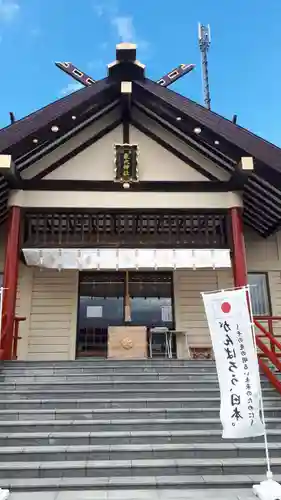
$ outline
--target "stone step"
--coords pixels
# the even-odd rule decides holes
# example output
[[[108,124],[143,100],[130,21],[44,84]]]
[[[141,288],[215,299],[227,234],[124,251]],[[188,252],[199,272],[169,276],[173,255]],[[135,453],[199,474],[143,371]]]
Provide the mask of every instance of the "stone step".
[[[265,479],[265,473],[260,474],[244,475],[211,475],[195,476],[187,475],[165,476],[148,476],[102,477],[98,478],[92,477],[70,478],[66,477],[56,478],[34,479],[6,479],[0,480],[0,487],[4,489],[8,488],[13,492],[28,492],[61,491],[57,500],[67,500],[68,495],[61,497],[63,492],[82,491],[84,493],[75,500],[81,500],[86,490],[91,491],[110,492],[115,490],[114,498],[117,500],[117,493],[123,500],[134,497],[128,497],[128,491],[131,490],[137,493],[139,499],[138,490],[147,490],[154,493],[156,489],[160,493],[164,490],[188,490],[188,496],[184,495],[187,500],[195,500],[194,496],[190,495],[191,491],[203,490],[204,494],[202,498],[209,500],[208,490],[220,490],[216,496],[228,500],[230,497],[224,495],[230,491],[236,491],[235,500],[238,498],[238,493],[239,489],[247,488],[250,495],[252,484],[257,484]],[[277,482],[281,482],[281,475],[276,474],[274,478]],[[108,500],[112,500],[110,494]],[[145,496],[146,499],[149,500],[149,496]],[[174,495],[171,498],[176,499]],[[120,494],[124,491],[124,495]],[[219,494],[223,492],[223,496]],[[105,498],[102,494],[101,498]]]
[[[207,428],[221,429],[221,422],[219,418],[197,418],[152,418],[118,419],[104,420],[100,419],[90,420],[65,420],[61,419],[55,420],[44,420],[0,421],[0,433],[33,433],[35,428],[37,432],[47,432],[51,433],[62,432],[93,432],[122,431],[125,429],[129,431],[162,430],[168,430],[172,431],[183,430],[203,430]],[[267,427],[277,429],[281,429],[281,422],[280,418],[266,418]]]
[[[18,385],[17,389],[4,391],[0,390],[0,400],[31,399],[48,399],[48,396],[55,396],[56,399],[91,399],[96,397],[101,398],[106,398],[110,400],[115,397],[124,398],[124,399],[169,397],[172,394],[180,398],[195,397],[196,395],[202,398],[219,397],[220,392],[218,387],[198,388],[169,388],[161,386],[157,389],[147,388],[144,383],[139,385],[138,389],[122,389],[116,388],[108,390],[106,389],[94,389],[91,385],[91,389],[87,389],[74,390],[73,388],[64,390],[55,388],[51,388],[44,390],[20,390]],[[277,394],[275,390],[271,387],[265,387],[263,390],[263,396],[273,396]]]
[[[263,474],[266,469],[266,462],[265,458],[226,458],[222,459],[212,458],[202,459],[192,458],[190,459],[158,459],[136,460],[111,460],[61,461],[49,462],[45,461],[33,462],[9,462],[0,464],[0,479],[12,478],[23,479],[32,479],[70,477],[84,477],[99,478],[104,477],[149,476],[167,476],[188,475],[192,476],[219,475]],[[271,458],[271,467],[273,473],[279,473],[281,465],[281,458]]]
[[[169,430],[159,431],[160,430],[131,431],[125,430],[121,431],[93,432],[74,432],[70,431],[60,432],[39,432],[36,426],[34,428],[37,432],[0,433],[0,447],[51,446],[112,445],[118,444],[122,445],[133,444],[189,444],[226,442],[221,438],[222,433],[221,429],[207,428],[203,430],[177,430],[173,431]],[[267,435],[269,443],[281,442],[281,429],[267,429]],[[263,442],[263,436],[255,438],[242,440],[242,443]],[[241,442],[238,440],[228,440],[227,442],[233,443]]]
[[[28,376],[39,376],[62,375],[97,374],[112,375],[116,374],[129,373],[175,373],[180,372],[184,374],[193,373],[201,374],[203,373],[216,374],[216,368],[215,364],[211,365],[187,366],[173,366],[165,364],[160,365],[140,366],[142,365],[116,366],[109,365],[111,366],[98,367],[94,364],[86,367],[80,367],[75,365],[71,367],[65,367],[27,368],[7,368],[1,369],[0,373],[9,376],[19,376],[23,375]]]
[[[257,500],[250,488],[231,488],[209,489],[203,489],[203,486],[197,489],[193,489],[182,487],[181,489],[171,486],[169,489],[165,487],[161,488],[153,488],[132,489],[133,485],[127,489],[108,489],[82,490],[77,489],[69,491],[59,490],[61,491],[45,491],[40,493],[40,500],[131,500],[207,500],[216,500],[220,499],[235,500]],[[26,494],[15,490],[9,497],[9,500],[38,500],[38,491],[30,491]]]
[[[159,365],[182,366],[200,366],[215,365],[215,361],[210,359],[175,359],[177,358],[169,359],[165,358],[141,359],[133,359],[121,360],[102,358],[96,357],[98,358],[81,358],[76,360],[44,361],[24,361],[20,360],[14,361],[6,361],[2,362],[3,368],[41,368],[80,367],[95,366],[99,368],[101,367],[120,366],[148,366],[152,365],[155,366]]]
[[[246,440],[223,440],[219,415],[220,397],[215,365],[213,361],[182,360],[147,360],[117,361],[87,359],[73,362],[6,362],[1,365],[0,378],[0,487],[9,487],[16,491],[36,492],[74,489],[78,490],[95,489],[110,490],[176,488],[188,489],[205,488],[242,488],[264,479],[266,470],[263,436]],[[280,470],[281,428],[281,398],[262,375],[263,392],[268,431],[268,439],[274,472]],[[252,474],[262,474],[260,479],[253,479]]]
[[[59,365],[55,365],[51,362],[46,365],[40,363],[37,365],[33,365],[29,363],[22,365],[18,362],[8,366],[2,363],[0,367],[1,371],[5,373],[30,373],[35,374],[62,373],[102,373],[110,373],[127,372],[132,370],[137,372],[144,371],[157,371],[166,370],[177,371],[182,370],[198,372],[206,370],[212,372],[217,369],[215,362],[201,361],[194,362],[193,360],[188,361],[184,364],[170,360],[166,359],[162,359],[160,363],[154,360],[153,362],[141,362],[137,360],[133,361],[119,361],[108,360],[104,364],[96,363],[95,361],[82,363],[74,362],[71,364]]]
[[[154,372],[131,372],[133,373],[87,374],[80,373],[76,374],[58,375],[59,374],[50,375],[20,375],[16,376],[4,375],[0,375],[0,382],[3,382],[4,387],[8,384],[16,385],[31,384],[54,384],[69,383],[73,384],[78,383],[87,385],[94,382],[106,383],[127,382],[130,376],[130,383],[141,381],[147,382],[162,381],[172,382],[177,381],[181,382],[188,381],[194,381],[197,383],[202,381],[218,383],[217,373],[210,373],[202,372],[198,373],[192,372],[187,373],[177,372],[166,373]]]
[[[213,380],[201,380],[200,378],[193,380],[184,379],[180,380],[142,380],[142,376],[137,379],[139,380],[109,381],[97,381],[71,382],[71,381],[44,383],[37,382],[23,383],[22,382],[10,383],[5,382],[1,384],[1,392],[21,391],[42,392],[50,390],[59,391],[65,391],[69,390],[76,391],[85,391],[92,389],[96,391],[125,390],[129,389],[134,391],[145,390],[153,390],[164,389],[172,391],[175,389],[179,390],[186,389],[202,390],[219,388],[218,382],[217,378]],[[263,387],[273,390],[269,381],[263,381],[262,383]]]
[[[205,408],[214,408],[218,409],[220,405],[220,397],[202,397],[172,398],[167,397],[165,398],[145,398],[123,399],[114,398],[110,399],[89,399],[85,398],[81,399],[27,399],[21,399],[9,400],[11,399],[0,400],[0,409],[5,411],[10,410],[16,411],[35,410],[58,410],[63,409],[71,411],[73,409],[87,409],[91,410],[98,409],[124,409],[147,408],[201,408],[205,406]],[[281,398],[276,392],[272,397],[268,396],[263,398],[264,404],[267,409],[274,407],[281,408]]]
[[[0,447],[0,462],[4,463],[9,462],[71,461],[106,460],[136,460],[140,459],[144,460],[161,459],[182,459],[199,458],[203,459],[214,458],[218,459],[231,458],[264,458],[265,454],[264,442],[256,443],[257,442],[248,443],[232,443],[223,442],[219,443],[164,444],[120,445],[102,445],[54,446],[38,446],[16,447]],[[281,442],[277,443],[269,443],[270,457],[275,458],[280,457]]]
[[[24,421],[55,420],[59,421],[64,420],[83,420],[87,421],[92,420],[102,420],[119,419],[123,420],[142,419],[197,419],[211,419],[215,417],[219,417],[219,407],[215,408],[206,408],[202,407],[194,408],[155,408],[118,408],[96,409],[59,409],[51,410],[41,409],[38,411],[28,409],[19,411],[19,409],[9,410],[0,410],[0,426],[2,421],[6,422],[17,421]],[[267,418],[281,418],[281,406],[277,407],[273,406],[269,408],[265,408],[265,413]]]
[[[82,374],[86,375],[95,374],[100,374],[137,373],[175,373],[180,371],[185,374],[188,373],[196,373],[200,374],[204,373],[215,374],[217,373],[215,364],[191,365],[182,366],[169,364],[167,361],[161,364],[140,365],[121,365],[117,366],[111,365],[100,366],[93,363],[88,365],[76,366],[78,365],[69,366],[53,367],[52,365],[44,367],[18,367],[6,368],[0,367],[0,373],[8,376],[35,375],[39,376],[46,375],[55,375]]]

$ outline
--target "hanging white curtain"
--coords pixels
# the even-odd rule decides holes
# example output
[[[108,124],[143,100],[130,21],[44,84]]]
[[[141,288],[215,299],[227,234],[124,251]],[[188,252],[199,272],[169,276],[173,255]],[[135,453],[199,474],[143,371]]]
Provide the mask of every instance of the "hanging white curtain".
[[[226,249],[220,250],[198,250],[178,249],[174,250],[168,249],[32,249],[25,248],[23,251],[25,259],[27,265],[50,269],[64,269],[95,270],[99,269],[103,270],[116,269],[168,269],[227,268],[231,267],[230,251]]]

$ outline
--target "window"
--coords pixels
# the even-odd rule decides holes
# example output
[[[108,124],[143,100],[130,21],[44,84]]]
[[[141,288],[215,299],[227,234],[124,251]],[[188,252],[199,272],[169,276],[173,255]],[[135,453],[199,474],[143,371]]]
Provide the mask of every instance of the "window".
[[[248,280],[250,287],[250,295],[252,304],[253,314],[255,316],[263,316],[271,314],[270,307],[269,291],[267,273],[250,273],[248,276]]]
[[[155,327],[164,327],[173,328],[172,286],[172,273],[160,272],[131,272],[128,277],[129,279],[128,288],[130,300],[131,320],[131,325],[145,325],[150,328]]]

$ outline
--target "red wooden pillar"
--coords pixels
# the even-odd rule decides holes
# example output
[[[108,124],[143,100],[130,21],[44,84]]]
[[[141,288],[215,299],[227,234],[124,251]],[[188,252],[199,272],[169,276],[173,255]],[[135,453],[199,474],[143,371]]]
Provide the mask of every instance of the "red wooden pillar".
[[[233,250],[232,260],[233,264],[233,268],[234,286],[239,288],[248,284],[247,272],[247,268],[245,246],[241,208],[239,207],[234,207],[230,208],[231,228],[232,232]]]
[[[12,358],[13,336],[13,330],[15,314],[19,262],[20,240],[20,230],[21,210],[19,206],[11,206],[8,222],[6,245],[3,286],[4,290],[3,302],[2,321],[1,344],[1,348],[3,351],[4,359],[8,360]]]

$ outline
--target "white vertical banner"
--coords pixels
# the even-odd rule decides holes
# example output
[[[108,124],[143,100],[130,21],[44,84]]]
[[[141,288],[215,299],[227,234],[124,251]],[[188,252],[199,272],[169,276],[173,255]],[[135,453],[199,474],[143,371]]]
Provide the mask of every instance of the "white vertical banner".
[[[261,401],[260,380],[258,363],[256,350],[254,345],[251,321],[247,298],[247,288],[209,293],[202,293],[205,310],[213,346],[219,382],[221,399],[220,416],[223,428],[222,438],[244,438],[265,435],[265,427],[260,415]]]

